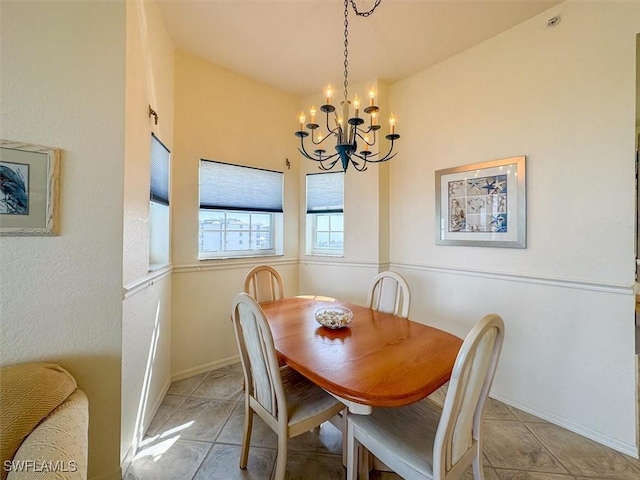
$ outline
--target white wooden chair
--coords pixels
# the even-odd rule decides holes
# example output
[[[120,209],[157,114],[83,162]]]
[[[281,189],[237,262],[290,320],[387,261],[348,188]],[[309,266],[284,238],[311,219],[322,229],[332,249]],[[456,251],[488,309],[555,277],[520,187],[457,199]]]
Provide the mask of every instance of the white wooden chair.
[[[236,339],[240,353],[246,387],[245,398],[245,417],[244,434],[239,465],[243,470],[247,467],[253,416],[254,411],[278,434],[278,447],[274,480],[281,480],[285,478],[287,455],[287,440],[312,429],[336,415],[345,408],[343,404],[288,366],[279,367],[272,334],[262,309],[254,299],[246,293],[238,293],[234,299],[232,305],[232,316]]]
[[[474,480],[482,480],[482,413],[494,376],[504,337],[504,323],[497,314],[489,314],[480,320],[467,335],[455,362],[444,405],[442,409],[431,400],[426,399],[404,407],[375,409],[370,416],[348,414],[347,440],[348,444],[347,480],[357,480],[358,448],[361,445],[404,479],[419,480],[453,480],[461,477],[468,466],[472,464]],[[360,459],[360,465],[369,465],[367,459]],[[362,473],[364,478],[368,478],[368,468]]]
[[[259,303],[284,298],[284,294],[283,281],[278,271],[269,265],[257,265],[250,270],[245,277],[244,286],[244,292],[249,294]]]
[[[373,280],[369,288],[367,303],[368,307],[378,311],[388,313],[405,318],[408,318],[410,302],[410,292],[409,287],[405,279],[400,275],[394,272],[386,271],[378,274]]]

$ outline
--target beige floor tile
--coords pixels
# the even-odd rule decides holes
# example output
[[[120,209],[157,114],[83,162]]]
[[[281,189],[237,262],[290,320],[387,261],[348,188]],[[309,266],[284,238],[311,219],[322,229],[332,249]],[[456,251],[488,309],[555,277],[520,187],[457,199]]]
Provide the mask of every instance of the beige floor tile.
[[[546,473],[512,470],[495,469],[499,480],[573,480],[573,476],[569,475]]]
[[[321,427],[319,432],[314,431],[310,431],[290,439],[289,438],[288,445],[289,451],[310,452],[342,455],[342,432],[327,421]]]
[[[186,401],[188,397],[177,396],[173,395],[166,395],[163,400],[147,430],[146,435],[151,436],[156,435],[164,424],[175,411]]]
[[[170,387],[167,392],[167,394],[182,396],[190,396],[197,388],[206,378],[211,372],[206,372],[201,374],[197,375],[181,380],[176,381],[171,383]]]
[[[176,410],[167,421],[162,428],[166,432],[175,432],[185,439],[201,441],[214,442],[225,424],[229,418],[237,402],[233,402],[217,400],[189,398],[181,407]]]
[[[287,460],[287,468],[285,476],[285,480],[344,480],[346,476],[346,471],[342,464],[342,457],[339,455],[325,455],[297,452],[289,452]]]
[[[276,451],[270,449],[252,448],[249,454],[247,468],[243,470],[239,468],[239,463],[241,448],[235,445],[221,445],[215,444],[211,449],[195,475],[194,480],[266,480],[270,479],[275,462],[276,455]]]
[[[508,405],[509,410],[513,413],[516,418],[523,422],[532,423],[548,423],[547,421],[516,408]]]
[[[552,424],[528,424],[527,426],[536,436],[559,460],[573,475],[580,476],[602,478],[610,478],[618,480],[638,480],[640,476],[640,466],[635,466],[620,454],[608,448],[586,438]]]
[[[244,417],[244,406],[243,402],[238,402],[231,416],[221,432],[217,440],[219,443],[223,443],[241,445],[243,439]],[[277,435],[259,416],[254,414],[253,419],[253,425],[250,446],[273,448],[277,448]]]
[[[515,416],[508,407],[508,406],[501,402],[492,398],[488,397],[484,407],[483,418],[485,419],[508,420],[516,420]]]
[[[197,388],[192,394],[192,397],[239,401],[243,398],[244,392],[242,388],[243,382],[243,374],[235,371],[217,370],[211,373]]]
[[[180,439],[178,435],[171,435],[145,444],[141,447],[124,476],[124,480],[162,480],[191,479],[207,454],[211,447],[210,443],[199,442]]]
[[[495,420],[484,420],[484,434],[485,438],[484,453],[491,466],[495,469],[507,469],[526,470],[550,473],[568,473],[564,467],[556,460],[523,424],[517,421]]]

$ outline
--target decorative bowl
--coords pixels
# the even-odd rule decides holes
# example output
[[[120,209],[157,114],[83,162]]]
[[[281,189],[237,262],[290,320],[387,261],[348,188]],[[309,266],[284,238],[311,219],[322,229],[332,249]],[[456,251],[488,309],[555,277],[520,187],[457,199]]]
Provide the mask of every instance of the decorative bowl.
[[[332,306],[330,307],[324,307],[317,310],[316,309],[315,316],[316,321],[323,326],[332,329],[337,329],[347,327],[353,320],[353,312],[346,307]]]

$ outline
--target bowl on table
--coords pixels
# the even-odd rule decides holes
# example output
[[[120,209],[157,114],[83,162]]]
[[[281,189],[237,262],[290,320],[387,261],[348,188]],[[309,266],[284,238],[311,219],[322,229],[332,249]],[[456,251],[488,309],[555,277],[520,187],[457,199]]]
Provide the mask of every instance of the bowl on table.
[[[324,307],[315,311],[315,318],[318,323],[323,326],[332,329],[339,329],[348,326],[353,320],[353,315],[352,311],[345,307],[335,306],[328,307]]]

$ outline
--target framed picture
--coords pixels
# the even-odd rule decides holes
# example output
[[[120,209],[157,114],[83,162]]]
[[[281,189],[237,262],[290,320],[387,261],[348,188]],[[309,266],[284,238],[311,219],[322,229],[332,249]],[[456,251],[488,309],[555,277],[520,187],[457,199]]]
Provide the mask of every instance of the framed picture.
[[[526,230],[525,155],[435,171],[436,203],[436,244],[495,247],[526,248]]]
[[[0,235],[58,235],[58,204],[59,162],[60,150],[53,148],[4,140],[0,140]]]

